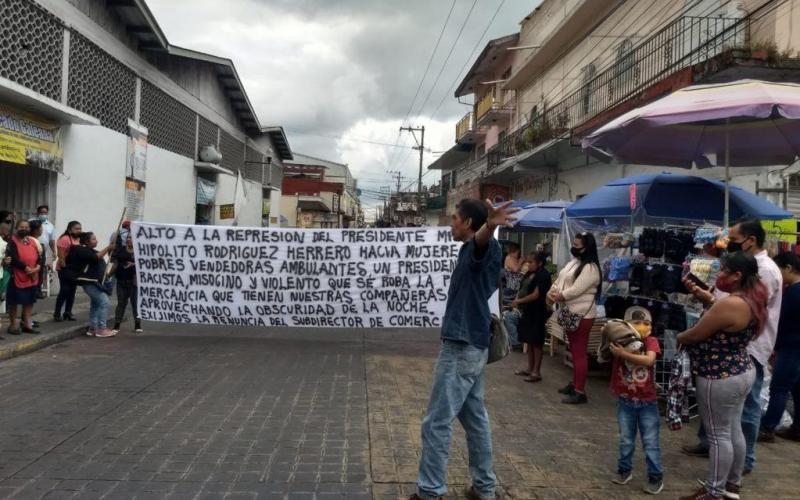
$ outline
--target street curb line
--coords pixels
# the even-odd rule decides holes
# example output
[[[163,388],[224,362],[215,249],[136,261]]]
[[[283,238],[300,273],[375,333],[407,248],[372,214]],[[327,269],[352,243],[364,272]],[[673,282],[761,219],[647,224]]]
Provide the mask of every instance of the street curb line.
[[[29,340],[19,342],[12,346],[0,348],[0,361],[9,359],[36,351],[48,346],[68,340],[83,335],[85,330],[85,326],[81,326],[61,331],[53,334],[38,336]]]

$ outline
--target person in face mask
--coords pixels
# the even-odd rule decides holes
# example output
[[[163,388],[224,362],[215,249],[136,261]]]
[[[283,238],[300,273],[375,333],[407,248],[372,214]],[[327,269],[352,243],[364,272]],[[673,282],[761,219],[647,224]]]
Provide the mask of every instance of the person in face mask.
[[[588,372],[588,347],[589,337],[596,315],[596,300],[599,294],[602,280],[596,240],[591,233],[585,232],[575,236],[571,250],[573,258],[560,272],[555,282],[547,295],[547,302],[569,310],[570,314],[580,316],[581,320],[573,331],[565,331],[569,339],[569,345],[573,361],[573,380],[558,392],[564,395],[563,404],[584,404],[588,402],[585,389]]]
[[[677,338],[678,343],[689,347],[693,363],[693,372],[696,377],[697,396],[700,415],[707,433],[710,446],[711,466],[703,487],[681,500],[705,500],[720,499],[739,492],[744,471],[747,448],[742,423],[742,411],[756,378],[755,364],[747,350],[748,344],[764,334],[768,318],[768,292],[760,279],[757,261],[753,256],[743,252],[725,254],[721,261],[721,268],[715,287],[729,295],[716,301],[693,327],[679,334]]]
[[[45,249],[47,266],[50,266],[56,255],[56,247],[55,228],[49,217],[49,205],[42,205],[37,208],[37,218],[42,226],[42,232],[38,239]]]
[[[40,333],[31,327],[32,308],[36,301],[41,269],[39,262],[40,258],[40,246],[30,235],[29,221],[21,220],[16,223],[14,234],[6,250],[11,260],[12,277],[7,290],[7,304],[10,321],[8,333],[14,335],[19,335],[23,332],[33,334]],[[22,307],[22,324],[20,327],[18,312],[18,306]]]
[[[745,464],[745,475],[755,468],[756,458],[755,450],[761,419],[761,394],[764,378],[764,368],[768,364],[776,343],[781,309],[783,282],[781,271],[764,249],[766,234],[759,220],[752,219],[739,222],[730,227],[727,251],[730,255],[740,251],[755,258],[758,266],[758,274],[767,291],[768,319],[764,326],[764,333],[748,344],[747,350],[755,369],[755,380],[751,391],[746,400],[741,421],[747,445],[747,454]],[[695,296],[708,307],[727,296],[725,279],[723,278],[721,287],[717,283],[716,290],[704,291],[690,283],[686,286]],[[699,444],[681,448],[684,453],[692,456],[707,457],[709,448],[705,426],[701,425],[698,432]]]

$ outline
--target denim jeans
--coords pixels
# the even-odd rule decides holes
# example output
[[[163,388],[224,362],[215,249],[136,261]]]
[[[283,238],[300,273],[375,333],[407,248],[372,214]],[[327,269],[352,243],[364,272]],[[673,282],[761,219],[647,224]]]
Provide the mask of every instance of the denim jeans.
[[[741,424],[746,443],[746,449],[745,470],[752,470],[756,465],[755,449],[761,421],[761,392],[763,387],[764,375],[764,367],[757,361],[751,357],[753,363],[756,371],[754,383],[746,399],[741,419]],[[709,444],[705,428],[702,422],[698,430],[698,437],[702,446],[708,449]]]
[[[94,284],[89,284],[82,287],[90,299],[90,306],[89,319],[91,328],[98,330],[107,328],[107,322],[110,306],[110,301],[109,296]]]
[[[761,420],[761,427],[766,430],[774,431],[780,422],[786,407],[789,394],[793,396],[796,413],[796,417],[798,417],[797,409],[800,408],[800,349],[784,348],[777,352],[772,378],[769,389],[770,393],[768,409]]]
[[[637,432],[641,437],[642,445],[646,460],[648,478],[653,481],[663,480],[663,471],[661,459],[660,440],[660,420],[657,401],[642,402],[620,397],[618,401],[618,419],[620,436],[618,469],[618,473],[626,473],[633,470],[633,459]]]
[[[483,498],[492,499],[495,494],[496,479],[492,464],[492,448],[490,424],[484,401],[485,392],[484,370],[488,357],[488,350],[457,342],[443,341],[436,366],[428,410],[422,424],[422,450],[418,482],[419,495],[424,499],[442,496],[447,493],[446,480],[453,421],[458,418],[466,433],[469,456],[469,467],[475,489]]]
[[[518,339],[518,327],[521,317],[521,313],[516,309],[503,312],[503,320],[509,335],[509,343],[511,347],[516,347],[521,345]]]

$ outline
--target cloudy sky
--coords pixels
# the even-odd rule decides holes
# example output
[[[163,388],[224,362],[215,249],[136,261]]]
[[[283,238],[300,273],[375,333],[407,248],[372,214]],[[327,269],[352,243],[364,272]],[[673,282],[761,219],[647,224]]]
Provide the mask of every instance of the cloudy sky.
[[[400,170],[407,179],[402,187],[409,186],[418,174],[418,153],[408,148],[415,142],[407,133],[400,137],[398,148],[364,142],[369,141],[395,145],[400,125],[426,126],[426,166],[453,144],[455,122],[470,109],[453,98],[454,89],[488,40],[518,31],[520,22],[540,0],[231,0],[147,0],[153,13],[172,44],[232,58],[262,124],[284,126],[294,151],[348,163],[365,191],[391,185],[389,170]],[[444,32],[427,74],[424,71],[444,25]],[[423,177],[426,184],[439,179],[435,171]],[[425,78],[417,99],[413,100],[424,74]],[[364,202],[372,205],[375,201],[365,195]]]

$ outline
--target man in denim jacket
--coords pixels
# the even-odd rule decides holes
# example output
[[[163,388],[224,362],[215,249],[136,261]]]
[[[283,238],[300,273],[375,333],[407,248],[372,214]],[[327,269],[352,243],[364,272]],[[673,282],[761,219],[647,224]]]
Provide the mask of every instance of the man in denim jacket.
[[[457,417],[466,431],[469,454],[469,466],[474,484],[465,492],[468,499],[486,500],[495,498],[496,477],[493,471],[491,433],[489,421],[484,401],[485,392],[483,371],[487,362],[490,337],[491,318],[488,301],[497,288],[500,276],[502,250],[493,234],[496,228],[510,224],[512,214],[516,212],[508,203],[495,207],[489,202],[467,199],[458,204],[452,218],[451,231],[455,240],[464,242],[451,278],[446,309],[441,333],[442,345],[435,371],[429,406],[422,425],[422,448],[417,491],[409,500],[439,499],[446,493],[447,466],[453,422]]]

